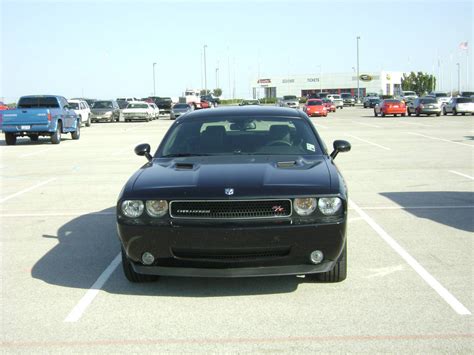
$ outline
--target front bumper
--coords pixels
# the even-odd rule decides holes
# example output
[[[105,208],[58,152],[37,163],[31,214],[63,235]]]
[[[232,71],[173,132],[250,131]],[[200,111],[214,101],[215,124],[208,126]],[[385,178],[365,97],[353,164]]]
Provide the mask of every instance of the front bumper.
[[[119,237],[124,249],[136,272],[143,274],[178,276],[227,277],[285,275],[292,275],[325,272],[331,269],[341,253],[346,239],[346,221],[342,218],[339,222],[301,225],[283,224],[246,226],[226,225],[213,226],[172,222],[174,224],[161,226],[117,224]],[[324,260],[315,266],[310,260],[310,253],[315,250],[324,252]],[[141,263],[141,257],[144,252],[152,253],[156,260],[152,266],[146,266]]]

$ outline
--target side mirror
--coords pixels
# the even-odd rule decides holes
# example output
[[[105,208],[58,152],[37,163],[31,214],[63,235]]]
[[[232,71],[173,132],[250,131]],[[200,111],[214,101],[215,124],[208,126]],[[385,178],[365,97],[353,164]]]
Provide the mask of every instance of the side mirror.
[[[350,151],[351,147],[351,144],[348,142],[344,140],[337,140],[333,142],[333,146],[334,150],[333,151],[330,155],[332,159],[335,159],[339,152],[346,152]]]
[[[152,156],[150,154],[150,145],[145,143],[146,144],[141,144],[137,146],[136,146],[134,150],[136,155],[140,156],[144,156],[150,161],[152,160]]]

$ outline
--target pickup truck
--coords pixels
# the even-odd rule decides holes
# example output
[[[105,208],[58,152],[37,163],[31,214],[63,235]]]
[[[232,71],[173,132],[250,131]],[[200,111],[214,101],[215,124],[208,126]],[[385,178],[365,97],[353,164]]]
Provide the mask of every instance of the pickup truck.
[[[17,137],[21,137],[28,136],[33,141],[37,141],[40,136],[49,136],[51,140],[52,144],[59,144],[61,140],[61,133],[71,133],[72,139],[76,140],[80,138],[80,117],[70,108],[67,100],[63,96],[45,95],[36,95],[32,96],[24,96],[19,99],[16,110],[5,110],[0,113],[0,124],[2,132],[5,134],[5,140],[7,145],[12,145],[16,144]]]

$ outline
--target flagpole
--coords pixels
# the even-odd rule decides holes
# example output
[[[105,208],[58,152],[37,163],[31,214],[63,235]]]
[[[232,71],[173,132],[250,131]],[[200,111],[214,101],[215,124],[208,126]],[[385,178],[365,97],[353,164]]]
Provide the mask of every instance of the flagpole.
[[[469,47],[467,42],[466,51],[466,59],[467,63],[466,64],[466,91],[468,91],[472,89],[472,88],[469,87]]]

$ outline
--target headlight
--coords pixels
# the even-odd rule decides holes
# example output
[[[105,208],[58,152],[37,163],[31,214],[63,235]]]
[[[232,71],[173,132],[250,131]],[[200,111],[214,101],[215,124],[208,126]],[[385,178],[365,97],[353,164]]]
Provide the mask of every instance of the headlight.
[[[105,116],[111,116],[112,114],[112,113],[110,110],[109,112],[105,112],[104,115]]]
[[[149,200],[147,201],[146,202],[146,209],[148,214],[153,217],[161,217],[165,215],[167,213],[168,209],[168,204],[166,200]]]
[[[140,200],[126,200],[122,202],[121,208],[124,215],[131,218],[135,218],[141,216],[143,212],[144,208],[144,203]]]
[[[320,198],[318,201],[318,207],[321,212],[322,213],[327,216],[330,216],[335,214],[338,212],[342,205],[342,200],[338,197],[323,197],[325,198]]]
[[[294,209],[297,213],[298,214],[302,216],[306,216],[312,213],[316,208],[317,203],[315,198],[296,198],[294,201],[293,206],[294,204]]]

